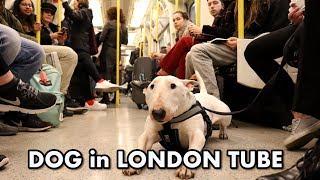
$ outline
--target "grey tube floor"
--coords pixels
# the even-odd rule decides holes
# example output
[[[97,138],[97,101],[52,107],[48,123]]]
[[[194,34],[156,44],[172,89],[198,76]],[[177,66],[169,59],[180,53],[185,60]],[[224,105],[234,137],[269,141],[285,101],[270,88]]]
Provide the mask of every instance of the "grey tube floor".
[[[143,130],[145,118],[148,113],[144,110],[138,110],[135,105],[129,98],[123,97],[120,108],[114,108],[110,107],[107,111],[101,112],[89,112],[84,115],[66,118],[59,128],[52,129],[46,132],[38,133],[20,133],[16,136],[4,137],[0,137],[0,153],[9,157],[10,162],[5,169],[0,171],[0,179],[61,179],[61,180],[68,179],[131,179],[175,179],[175,170],[155,169],[154,170],[144,169],[139,176],[127,177],[123,176],[121,171],[116,168],[116,149],[124,149],[127,153],[136,147],[137,139]],[[290,167],[303,155],[304,151],[289,152],[285,150],[282,142],[290,133],[281,130],[262,127],[237,121],[239,128],[230,127],[228,132],[229,140],[221,140],[217,139],[218,132],[214,132],[213,137],[207,142],[207,148],[211,150],[222,150],[222,169],[218,170],[214,169],[197,169],[195,172],[195,179],[224,179],[228,180],[237,179],[244,179],[242,180],[254,179],[259,176],[275,172],[277,171],[270,169],[264,170],[259,170],[255,168],[251,170],[245,170],[241,168],[234,170],[230,169],[229,160],[226,155],[227,149],[243,149],[247,150],[256,149],[284,149],[284,163],[285,167]],[[57,149],[64,152],[70,149],[76,149],[83,153],[84,159],[83,165],[78,170],[71,170],[64,167],[57,170],[52,170],[46,167],[36,170],[28,170],[28,149],[38,149],[44,153],[51,149]],[[108,154],[111,159],[111,169],[107,170],[89,170],[88,150],[94,147],[99,154]],[[161,149],[161,145],[157,144],[152,148],[156,150]]]

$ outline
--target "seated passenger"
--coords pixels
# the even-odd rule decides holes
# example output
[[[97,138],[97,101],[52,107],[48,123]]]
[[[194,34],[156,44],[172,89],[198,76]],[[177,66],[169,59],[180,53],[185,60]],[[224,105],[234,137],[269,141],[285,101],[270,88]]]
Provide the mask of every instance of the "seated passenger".
[[[174,27],[176,30],[176,37],[175,39],[177,43],[181,38],[191,35],[188,28],[195,25],[190,21],[188,16],[186,12],[181,11],[177,11],[173,13],[173,19]],[[165,55],[165,54],[157,52],[153,53],[152,53],[151,57],[156,60],[161,62]],[[165,74],[163,75],[168,75],[166,74]]]
[[[245,54],[246,59],[248,63],[253,69],[257,74],[265,83],[269,81],[272,76],[278,71],[280,66],[274,59],[278,58],[283,56],[283,51],[284,47],[288,40],[291,36],[296,31],[299,24],[301,24],[304,18],[304,12],[294,3],[292,3],[288,13],[289,20],[293,23],[283,28],[261,37],[251,42],[247,47]],[[296,113],[293,113],[294,117],[292,121],[292,134],[289,138],[285,140],[285,146],[289,149],[298,149],[306,144],[313,139],[312,132],[308,133],[312,135],[305,137],[298,133],[310,129],[314,129],[314,131],[320,130],[320,125],[319,121],[312,118],[304,117]],[[292,109],[293,100],[295,92],[295,86],[292,80],[288,74],[285,70],[281,69],[276,82],[273,87],[274,92],[278,93],[281,98],[286,102],[287,109],[290,110]]]
[[[320,78],[320,73],[319,69],[320,63],[320,58],[318,50],[320,38],[319,37],[320,27],[319,23],[320,13],[319,14],[320,1],[316,0],[308,0],[306,2],[304,23],[305,31],[300,34],[302,40],[299,45],[301,52],[303,55],[299,60],[298,70],[298,75],[295,94],[294,93],[293,111],[296,112],[295,118],[300,119],[299,125],[295,132],[291,137],[298,137],[294,144],[306,143],[313,138],[319,138],[320,113],[318,103],[319,105],[320,97],[319,93],[320,89],[320,85],[317,83]],[[293,180],[312,180],[319,179],[320,175],[320,140],[318,140],[314,147],[306,151],[305,155],[297,161],[295,165],[280,172],[259,178],[256,180],[276,180],[280,179]],[[294,6],[290,12],[289,17],[294,24],[298,23],[304,18],[301,10]]]
[[[219,98],[220,96],[214,69],[216,67],[226,66],[232,64],[236,62],[237,50],[237,38],[231,37],[226,43],[218,44],[214,44],[208,43],[198,44],[192,47],[190,51],[186,57],[186,78],[190,78],[194,73],[196,69],[199,73],[205,82],[208,93],[213,95]],[[245,2],[245,38],[252,38],[262,33],[276,30],[286,26],[289,22],[287,18],[288,7],[289,1],[287,0],[262,0],[264,1],[256,0],[251,1],[247,0]],[[238,33],[236,31],[235,35]]]
[[[185,79],[185,59],[186,55],[190,50],[193,45],[198,43],[205,42],[214,38],[218,37],[223,38],[227,38],[231,36],[234,32],[235,27],[234,26],[234,8],[235,4],[233,1],[225,10],[223,3],[219,0],[209,0],[207,1],[210,13],[214,17],[214,21],[212,26],[205,25],[201,28],[196,26],[189,26],[189,30],[192,36],[186,36],[181,38],[163,59],[160,64],[161,68],[157,74],[160,75],[165,75],[172,74],[175,72],[177,77],[181,79]]]
[[[61,85],[60,90],[65,96],[65,104],[64,115],[71,115],[75,111],[81,111],[86,110],[78,104],[73,101],[67,94],[68,89],[72,75],[77,64],[78,59],[77,55],[71,48],[64,46],[58,46],[59,42],[55,43],[55,39],[57,42],[59,37],[60,44],[64,44],[65,36],[58,36],[58,32],[52,32],[50,35],[50,27],[54,29],[54,25],[52,23],[56,11],[56,7],[52,4],[48,3],[43,3],[41,9],[42,17],[41,21],[43,24],[43,28],[40,27],[41,33],[41,41],[40,41],[43,46],[45,52],[48,53],[56,52],[58,56],[62,71],[61,80]],[[13,7],[13,11],[17,17],[21,22],[23,26],[24,31],[29,35],[35,36],[38,29],[34,28],[36,30],[32,31],[30,27],[37,27],[37,23],[34,20],[36,15],[34,13],[34,6],[32,0],[16,0]],[[49,42],[51,38],[51,43]]]
[[[22,25],[23,29],[25,33],[31,36],[36,36],[36,33],[41,30],[41,25],[40,23],[36,23],[36,16],[34,13],[34,5],[32,1],[33,0],[15,0],[12,11],[15,16],[19,20]]]
[[[20,37],[16,31],[8,27],[1,24],[0,27],[0,50],[1,74],[0,82],[2,82],[0,85],[0,111],[20,111],[26,113],[33,113],[41,112],[40,109],[46,109],[55,105],[56,98],[55,95],[44,93],[40,93],[28,84],[23,82],[29,82],[32,76],[38,71],[45,56],[43,49],[36,43]],[[36,115],[29,115],[20,113],[10,112],[5,115],[4,119],[7,124],[18,127],[19,131],[43,131],[51,128],[51,124],[40,120]],[[14,78],[10,71],[11,71],[15,74]],[[0,131],[5,131],[5,128]],[[19,103],[16,102],[17,99]]]
[[[81,101],[80,104],[92,110],[104,110],[107,108],[106,104],[102,104],[95,100],[93,93],[90,87],[90,77],[94,80],[96,84],[95,88],[98,90],[107,91],[116,91],[120,87],[107,81],[100,77],[99,73],[92,59],[90,54],[89,37],[88,33],[92,25],[92,18],[93,20],[92,10],[88,8],[89,6],[89,0],[80,0],[74,1],[74,10],[72,10],[67,1],[68,0],[63,0],[63,6],[65,10],[65,17],[69,19],[71,24],[70,34],[71,44],[72,49],[78,54],[78,64],[74,73],[73,78],[77,78],[82,82],[79,84],[82,88],[71,88],[76,92],[71,92]]]

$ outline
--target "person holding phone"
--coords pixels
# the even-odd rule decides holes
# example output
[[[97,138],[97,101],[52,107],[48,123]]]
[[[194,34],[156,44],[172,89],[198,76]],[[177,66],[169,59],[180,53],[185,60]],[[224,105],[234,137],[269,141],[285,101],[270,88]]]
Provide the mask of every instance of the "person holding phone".
[[[58,29],[58,26],[52,23],[57,9],[53,4],[47,3],[42,3],[41,8],[41,14],[42,12],[41,21],[43,26],[41,30],[41,44],[44,45],[64,45],[64,43],[67,38],[67,30],[63,28],[60,32]]]

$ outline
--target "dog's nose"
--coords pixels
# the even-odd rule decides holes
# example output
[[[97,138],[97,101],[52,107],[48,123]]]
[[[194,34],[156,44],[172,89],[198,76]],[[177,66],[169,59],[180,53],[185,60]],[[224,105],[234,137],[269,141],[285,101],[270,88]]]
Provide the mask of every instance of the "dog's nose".
[[[152,112],[152,116],[154,117],[154,119],[160,122],[165,118],[166,112],[165,110],[161,109],[157,110],[153,110]]]

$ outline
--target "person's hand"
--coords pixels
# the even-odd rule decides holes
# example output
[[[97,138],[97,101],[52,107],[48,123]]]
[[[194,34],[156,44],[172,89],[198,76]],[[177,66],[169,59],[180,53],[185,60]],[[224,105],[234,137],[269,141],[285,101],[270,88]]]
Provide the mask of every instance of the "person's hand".
[[[65,40],[66,42],[67,37],[67,33],[58,32],[57,41],[58,39],[59,44],[64,44]]]
[[[41,23],[35,23],[33,26],[35,32],[36,30],[36,32],[41,30]]]
[[[228,38],[227,42],[224,44],[226,45],[232,49],[235,50],[237,47],[237,38],[235,37],[232,37]]]
[[[300,9],[295,3],[291,3],[290,6],[289,11],[288,18],[291,22],[292,23],[296,25],[301,23],[303,21],[304,17],[303,10]]]
[[[189,31],[191,35],[198,35],[202,33],[202,28],[199,27],[195,25],[190,25],[188,28]]]
[[[60,37],[58,36],[62,36],[57,32],[53,33],[50,34],[51,39],[58,39]]]
[[[154,59],[158,60],[161,59],[162,55],[161,53],[155,52],[151,54],[151,58]]]

